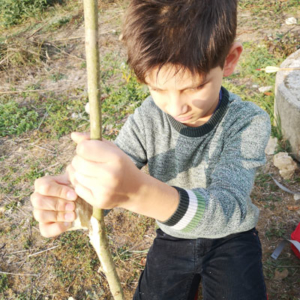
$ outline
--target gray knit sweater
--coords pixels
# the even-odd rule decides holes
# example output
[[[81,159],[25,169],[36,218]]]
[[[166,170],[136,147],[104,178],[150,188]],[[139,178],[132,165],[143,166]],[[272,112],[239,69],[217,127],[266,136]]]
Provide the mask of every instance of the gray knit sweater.
[[[157,221],[160,228],[166,233],[175,237],[184,238],[220,238],[230,234],[249,230],[255,226],[258,220],[259,210],[251,201],[250,194],[254,183],[256,168],[265,164],[265,155],[264,151],[270,135],[270,120],[268,114],[252,102],[242,101],[237,95],[233,94],[222,88],[223,96],[220,106],[207,123],[199,127],[188,127],[178,122],[158,108],[150,96],[142,104],[127,120],[115,142],[132,160],[139,169],[148,164],[150,175],[176,188],[180,196],[179,206],[173,216],[163,223]]]

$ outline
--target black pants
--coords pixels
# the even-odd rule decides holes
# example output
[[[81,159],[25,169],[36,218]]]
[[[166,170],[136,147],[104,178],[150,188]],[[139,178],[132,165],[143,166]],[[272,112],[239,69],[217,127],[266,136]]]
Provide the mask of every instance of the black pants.
[[[157,230],[157,235],[152,246],[149,251],[145,269],[141,275],[133,300],[193,300],[201,279],[204,300],[263,300],[267,299],[261,261],[262,257],[261,246],[257,231],[255,228],[249,231],[230,235],[226,237],[218,239],[207,239],[201,238],[192,240],[175,238],[166,234],[160,229]]]

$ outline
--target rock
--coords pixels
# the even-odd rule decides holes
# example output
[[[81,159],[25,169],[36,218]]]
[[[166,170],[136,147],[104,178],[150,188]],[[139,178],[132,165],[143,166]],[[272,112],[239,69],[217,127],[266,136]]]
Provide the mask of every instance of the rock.
[[[251,88],[259,88],[259,85],[255,84],[251,86],[253,87]]]
[[[272,90],[273,87],[271,86],[266,86],[264,87],[260,87],[258,90],[262,93],[268,92],[268,91]]]
[[[300,161],[300,130],[299,132],[300,124],[300,70],[290,70],[286,71],[278,71],[276,77],[274,110],[275,120],[276,121],[274,125],[281,128],[284,139],[289,141],[294,158]],[[281,68],[300,68],[300,49],[291,55],[281,64]]]
[[[288,154],[289,153],[281,152],[273,156],[273,162],[274,164],[279,170],[280,175],[285,179],[291,179],[297,168],[297,164],[293,160]]]
[[[89,114],[90,114],[90,110],[89,103],[90,102],[86,103],[85,108],[86,113]]]
[[[269,141],[265,150],[265,153],[268,155],[273,155],[275,151],[277,146],[278,140],[277,138],[270,137]]]
[[[274,280],[279,281],[280,281],[286,278],[289,274],[289,273],[287,269],[285,269],[281,272],[277,270],[275,270]]]
[[[291,18],[287,18],[285,21],[286,24],[288,25],[292,25],[297,24],[297,19],[293,17],[289,17]]]
[[[296,201],[300,200],[300,193],[298,194],[294,194],[294,200]]]

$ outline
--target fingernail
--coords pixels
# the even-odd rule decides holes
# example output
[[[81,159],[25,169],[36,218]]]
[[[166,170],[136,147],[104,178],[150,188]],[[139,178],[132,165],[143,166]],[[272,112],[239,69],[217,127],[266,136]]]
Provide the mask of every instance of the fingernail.
[[[73,211],[74,209],[74,204],[72,203],[68,203],[67,205],[66,203],[65,210],[68,211]]]
[[[70,200],[75,200],[77,196],[75,192],[73,191],[69,191],[67,194],[67,198]]]
[[[68,213],[66,214],[65,215],[65,220],[70,221],[72,221],[74,218],[73,214],[74,215],[73,213]]]
[[[69,227],[71,226],[71,223],[67,222],[64,222],[64,226],[68,228]]]

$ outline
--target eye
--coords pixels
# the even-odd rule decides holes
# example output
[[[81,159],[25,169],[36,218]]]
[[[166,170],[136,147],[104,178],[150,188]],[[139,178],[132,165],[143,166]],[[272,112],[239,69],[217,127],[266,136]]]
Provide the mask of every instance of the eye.
[[[187,91],[190,92],[195,92],[201,90],[204,86],[206,84],[203,84],[195,88],[188,89]]]

